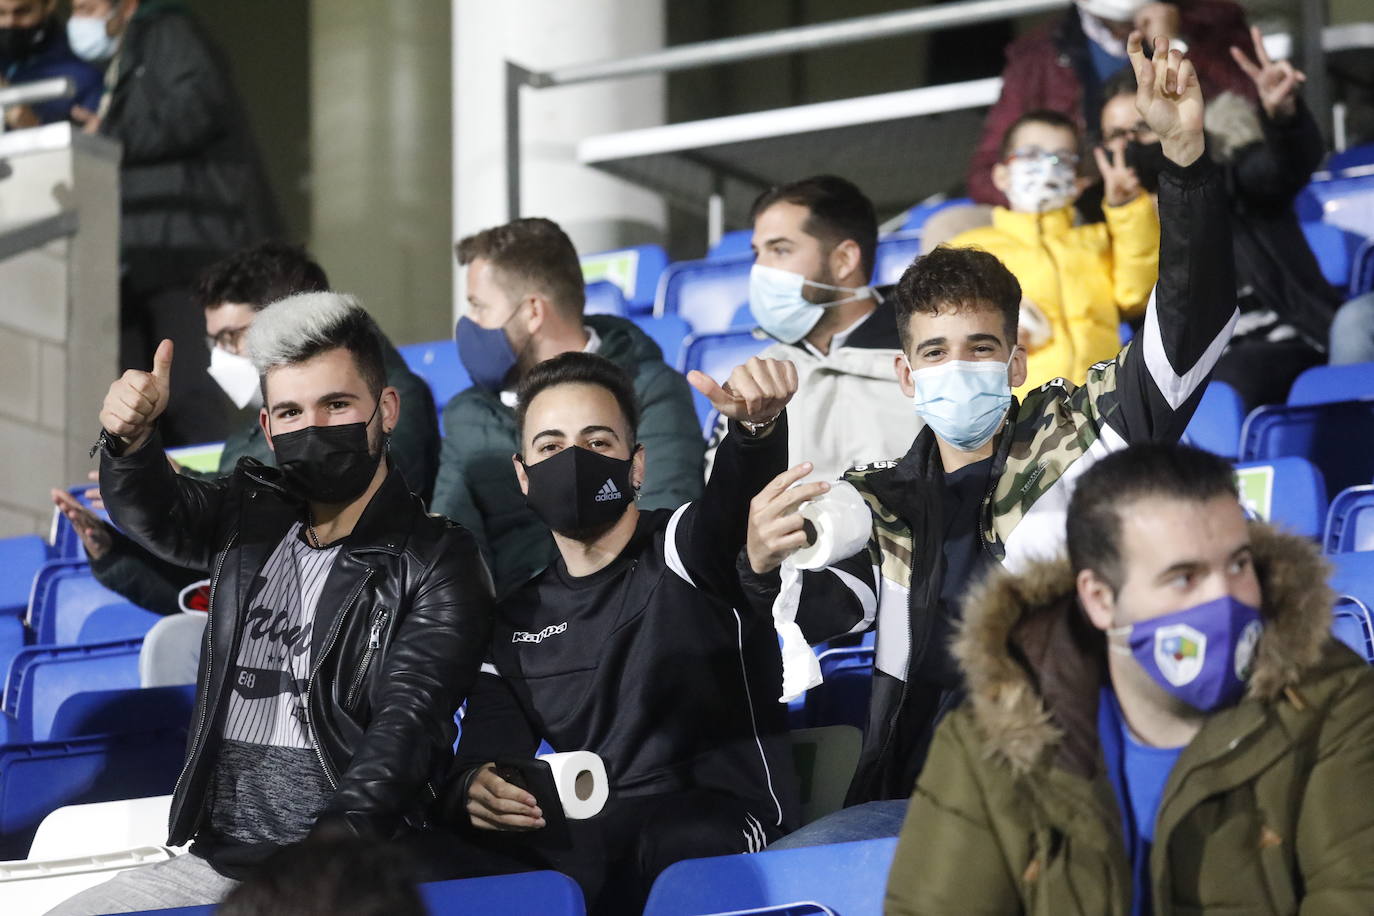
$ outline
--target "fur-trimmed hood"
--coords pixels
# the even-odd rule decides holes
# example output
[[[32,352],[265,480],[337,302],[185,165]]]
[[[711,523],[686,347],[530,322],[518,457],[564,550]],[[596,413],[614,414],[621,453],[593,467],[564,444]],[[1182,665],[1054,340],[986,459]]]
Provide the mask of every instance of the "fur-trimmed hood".
[[[1096,759],[1096,694],[1106,675],[1106,637],[1092,626],[1077,601],[1074,577],[1066,559],[1035,564],[1019,575],[999,569],[971,591],[964,604],[964,621],[952,649],[965,674],[973,716],[990,755],[1004,759],[1016,772],[1028,772],[1045,751],[1089,768]],[[1329,635],[1334,594],[1327,584],[1329,568],[1310,540],[1278,532],[1266,524],[1252,523],[1252,547],[1261,588],[1265,627],[1257,648],[1246,696],[1270,702],[1294,686],[1320,660]]]

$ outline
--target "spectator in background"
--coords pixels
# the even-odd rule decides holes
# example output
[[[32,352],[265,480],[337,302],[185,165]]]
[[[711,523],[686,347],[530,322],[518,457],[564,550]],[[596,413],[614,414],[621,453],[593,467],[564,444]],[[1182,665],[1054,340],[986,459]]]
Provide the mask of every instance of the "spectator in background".
[[[156,342],[169,337],[180,345],[173,386],[178,393],[163,424],[164,441],[171,446],[223,440],[231,422],[206,372],[210,354],[200,345],[200,317],[191,306],[194,279],[210,264],[250,244],[280,234],[280,221],[249,125],[232,83],[226,60],[183,5],[165,0],[77,0],[77,21],[102,20],[109,42],[81,49],[95,56],[110,54],[105,73],[106,92],[96,110],[72,109],[85,129],[121,143],[121,314],[120,363],[125,367],[149,365]]]
[[[1077,194],[1077,170],[1081,143],[1073,120],[1060,113],[1044,110],[1026,113],[1012,125],[1003,141],[1002,158],[993,168],[993,184],[1009,198],[1010,207],[994,207],[991,226],[963,232],[948,243],[953,247],[978,247],[998,257],[1020,283],[1023,298],[1020,343],[1028,350],[1026,382],[1013,392],[1023,399],[1031,389],[1060,376],[1077,385],[1084,384],[1090,366],[1113,357],[1120,348],[1119,323],[1141,317],[1158,275],[1159,221],[1153,202],[1120,151],[1093,150],[1105,184],[1105,221],[1075,226],[1072,204]]]
[[[995,577],[971,595],[956,650],[971,698],[941,725],[911,804],[890,874],[884,912],[896,916],[938,913],[1096,915],[1105,914],[1374,913],[1374,802],[1374,670],[1330,635],[1333,594],[1323,583],[1329,572],[1311,541],[1246,521],[1228,461],[1175,444],[1134,447],[1106,457],[1081,476],[1067,515],[1067,556]]]
[[[5,127],[12,130],[69,119],[73,105],[92,108],[98,104],[102,91],[101,76],[98,70],[81,60],[68,45],[68,35],[57,15],[56,0],[0,0],[0,87],[21,85],[51,78],[66,77],[74,84],[75,93],[72,97],[53,100],[30,106],[13,106],[5,110]]]
[[[1288,62],[1269,59],[1257,28],[1246,44],[1250,54],[1238,47],[1230,49],[1237,63],[1253,82],[1260,103],[1257,110],[1243,97],[1229,92],[1209,100],[1206,121],[1209,155],[1222,169],[1229,194],[1240,320],[1212,378],[1235,387],[1248,410],[1260,405],[1285,402],[1292,380],[1305,369],[1323,362],[1329,333],[1334,347],[1349,347],[1361,336],[1349,327],[1339,331],[1331,320],[1342,299],[1325,280],[1294,213],[1294,200],[1321,162],[1326,149],[1318,126],[1299,93],[1305,76]],[[1158,141],[1134,112],[1135,76],[1128,68],[1109,80],[1102,115],[1102,133],[1106,147],[1135,165],[1143,187],[1154,193],[1163,158]]]
[[[1153,3],[1142,0],[1080,0],[1060,17],[1015,41],[1007,48],[1001,95],[987,115],[981,137],[968,167],[968,194],[976,203],[1008,205],[1004,196],[991,179],[1008,128],[1026,112],[1037,109],[1055,110],[1071,118],[1085,135],[1096,134],[1103,99],[1101,89],[1106,79],[1126,64],[1125,40],[1133,27],[1140,29],[1148,42],[1156,36],[1185,39],[1207,99],[1229,90],[1254,99],[1253,86],[1230,57],[1229,47],[1247,42],[1243,9],[1231,0],[1180,0],[1176,3]]]
[[[901,353],[892,303],[869,285],[874,271],[878,226],[872,203],[856,186],[841,177],[822,175],[775,187],[761,194],[752,207],[754,265],[751,272],[749,302],[754,321],[777,342],[759,354],[766,359],[788,360],[797,367],[800,387],[789,408],[789,453],[810,460],[819,479],[836,479],[852,466],[901,455],[921,426],[896,382],[895,364]],[[712,433],[707,466],[728,425],[721,416]]]
[[[704,445],[689,386],[681,375],[664,363],[660,346],[630,321],[609,315],[584,315],[584,283],[575,247],[556,222],[528,217],[463,238],[456,246],[457,260],[466,270],[468,312],[456,325],[459,355],[473,382],[444,408],[444,438],[432,508],[472,530],[491,564],[499,598],[546,567],[556,552],[548,531],[522,497],[509,457],[518,451],[515,417],[516,387],[534,365],[568,351],[592,352],[608,359],[630,374],[643,413],[639,433],[648,455],[648,486],[639,497],[644,508],[674,508],[701,495]]]

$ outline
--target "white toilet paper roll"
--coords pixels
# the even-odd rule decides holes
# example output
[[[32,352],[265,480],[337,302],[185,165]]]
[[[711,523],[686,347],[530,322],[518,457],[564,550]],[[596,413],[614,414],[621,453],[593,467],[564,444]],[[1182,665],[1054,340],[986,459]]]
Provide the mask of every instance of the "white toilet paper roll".
[[[609,785],[604,763],[598,755],[589,751],[575,751],[543,755],[539,757],[550,766],[565,816],[571,819],[588,819],[600,813],[608,799]]]
[[[792,565],[798,569],[811,570],[820,569],[853,555],[869,541],[872,525],[871,513],[867,504],[855,488],[847,481],[836,481],[825,494],[800,506],[798,512],[813,525],[816,535],[813,543],[796,551],[789,559]]]

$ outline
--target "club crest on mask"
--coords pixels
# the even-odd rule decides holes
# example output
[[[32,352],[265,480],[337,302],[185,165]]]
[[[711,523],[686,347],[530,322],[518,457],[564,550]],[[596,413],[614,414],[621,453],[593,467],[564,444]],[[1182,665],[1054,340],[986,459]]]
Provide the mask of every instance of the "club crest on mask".
[[[1207,646],[1207,637],[1191,626],[1182,623],[1158,628],[1155,633],[1155,661],[1162,675],[1174,686],[1183,686],[1194,681],[1201,672]]]

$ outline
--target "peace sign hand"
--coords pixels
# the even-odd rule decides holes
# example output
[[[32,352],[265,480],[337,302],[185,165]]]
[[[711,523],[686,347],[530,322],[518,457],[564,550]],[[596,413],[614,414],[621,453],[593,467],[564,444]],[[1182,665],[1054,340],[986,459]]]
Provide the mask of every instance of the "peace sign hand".
[[[1135,199],[1141,191],[1141,185],[1135,170],[1126,164],[1124,153],[1120,149],[1108,150],[1103,147],[1095,147],[1093,151],[1104,185],[1104,200],[1107,205],[1117,207],[1128,203]]]
[[[1136,108],[1149,128],[1161,138],[1162,150],[1167,158],[1178,165],[1186,167],[1198,159],[1204,151],[1203,120],[1204,104],[1199,82],[1193,64],[1176,49],[1171,49],[1167,38],[1156,38],[1153,59],[1147,59],[1143,52],[1141,32],[1132,31],[1127,43],[1128,54],[1137,78]]]
[[[1262,106],[1271,120],[1286,120],[1295,114],[1297,90],[1306,80],[1305,74],[1296,68],[1288,61],[1272,61],[1264,46],[1260,30],[1252,26],[1251,34],[1257,65],[1249,60],[1241,49],[1231,45],[1230,52],[1237,64],[1255,84]]]

